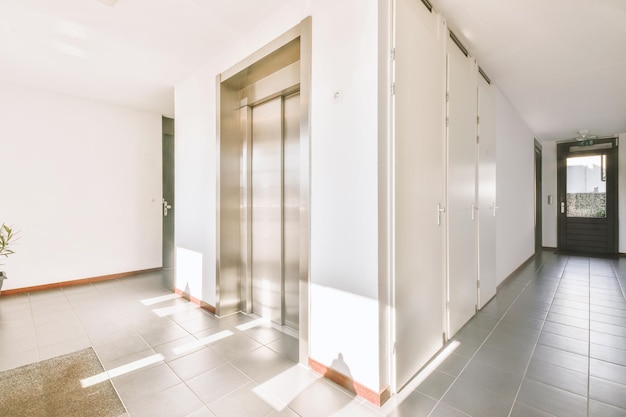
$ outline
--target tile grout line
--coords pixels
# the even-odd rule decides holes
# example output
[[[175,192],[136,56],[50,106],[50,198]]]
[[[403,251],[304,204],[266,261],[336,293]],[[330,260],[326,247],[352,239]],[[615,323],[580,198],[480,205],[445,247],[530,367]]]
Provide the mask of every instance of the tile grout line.
[[[529,368],[532,361],[542,333],[549,314],[553,306],[554,300],[561,284],[566,269],[569,262],[570,258],[568,257],[561,274],[559,280],[559,282],[555,290],[550,303],[550,308],[549,308],[540,330],[539,329],[539,334],[532,349],[525,369],[522,375],[521,381],[516,393],[510,410],[507,417],[511,417],[513,411],[516,404]]]

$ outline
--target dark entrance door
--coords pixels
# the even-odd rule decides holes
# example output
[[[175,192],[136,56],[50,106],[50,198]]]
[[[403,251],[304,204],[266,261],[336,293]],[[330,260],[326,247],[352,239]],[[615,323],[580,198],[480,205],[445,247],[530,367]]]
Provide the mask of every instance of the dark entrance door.
[[[174,119],[162,117],[162,177],[163,197],[162,201],[163,207],[163,219],[162,224],[163,228],[162,245],[163,286],[173,290],[175,283],[175,228],[174,209],[175,187],[174,179],[175,173],[175,128]]]
[[[559,200],[558,220],[558,249],[570,252],[611,255],[617,254],[618,247],[617,214],[617,148],[615,139],[590,139],[585,141],[562,143],[557,146],[557,184]]]

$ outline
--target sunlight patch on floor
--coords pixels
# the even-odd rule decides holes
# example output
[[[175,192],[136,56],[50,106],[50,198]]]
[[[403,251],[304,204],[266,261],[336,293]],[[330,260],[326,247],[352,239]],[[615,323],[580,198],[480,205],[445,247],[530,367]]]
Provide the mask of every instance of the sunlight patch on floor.
[[[126,364],[87,378],[81,380],[81,387],[86,388],[98,384],[111,379],[112,378],[126,374],[164,360],[164,356],[160,354],[156,354],[127,364]]]
[[[178,355],[191,351],[200,347],[209,345],[217,341],[221,340],[230,336],[234,334],[233,332],[228,330],[224,330],[215,334],[205,337],[193,342],[188,343],[184,345],[172,349],[173,352]]]

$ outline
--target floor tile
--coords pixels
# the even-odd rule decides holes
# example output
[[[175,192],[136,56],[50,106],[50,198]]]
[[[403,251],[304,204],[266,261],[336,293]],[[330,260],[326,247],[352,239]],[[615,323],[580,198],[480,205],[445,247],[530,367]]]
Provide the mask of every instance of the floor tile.
[[[431,412],[437,404],[437,401],[418,392],[413,392],[400,403],[390,403],[387,407],[383,407],[384,415],[391,417],[425,417],[429,416]]]
[[[510,415],[510,417],[554,417],[554,415],[543,411],[522,403],[516,402],[514,405]]]
[[[526,374],[526,377],[545,384],[583,396],[587,396],[588,388],[588,377],[587,373],[582,373],[574,371],[541,361],[533,360],[530,365]]]
[[[207,348],[204,348],[199,350],[178,358],[172,360],[168,362],[168,366],[184,381],[188,380],[205,372],[225,364],[225,361],[214,352]]]
[[[299,343],[297,339],[287,335],[283,334],[280,338],[267,344],[267,348],[268,347],[276,352],[282,356],[294,362],[299,362]]]
[[[219,355],[224,359],[228,361],[235,359],[260,347],[262,345],[253,339],[243,334],[234,334],[229,337],[211,345],[209,348]]]
[[[555,334],[587,342],[589,341],[589,330],[571,326],[552,322],[545,322],[542,332]]]
[[[312,417],[329,416],[338,417],[347,415],[360,405],[360,400],[354,396],[348,395],[345,391],[341,390],[322,379],[317,381],[302,392],[290,402],[289,407],[302,417]]]
[[[507,398],[488,389],[465,380],[459,379],[454,383],[450,389],[442,399],[443,402],[458,410],[466,413],[473,417],[488,416],[507,416],[513,402],[513,398]]]
[[[230,363],[237,368],[251,379],[256,380],[264,374],[282,366],[285,367],[290,367],[296,364],[286,359],[267,347],[262,346],[233,360]]]
[[[471,358],[477,351],[481,347],[482,341],[478,342],[460,337],[455,335],[449,342],[458,342],[457,346],[454,350],[454,354],[467,358]]]
[[[533,359],[538,360],[562,367],[582,373],[586,373],[588,369],[588,362],[589,358],[587,356],[579,355],[569,352],[542,345],[538,345],[533,355]]]
[[[201,374],[185,382],[205,404],[209,404],[235,390],[251,382],[251,380],[234,367],[229,364],[225,364]]]
[[[619,365],[626,366],[626,351],[606,346],[590,343],[590,352],[589,354],[591,358],[599,359],[604,361],[613,363]]]
[[[437,368],[437,370],[452,376],[458,376],[462,370],[467,364],[470,359],[453,353],[446,358]]]
[[[216,417],[263,417],[273,411],[278,411],[253,392],[253,388],[257,385],[253,383],[249,383],[242,387],[209,404],[208,408],[214,413]]]
[[[469,382],[480,385],[508,398],[514,399],[517,393],[522,378],[521,374],[514,375],[497,368],[484,364],[473,359],[460,375],[460,378]]]
[[[181,383],[180,378],[168,367],[164,363],[159,365],[137,370],[112,379],[113,384],[120,396],[124,404],[128,406],[145,398],[162,392],[169,388]]]
[[[439,402],[430,415],[430,417],[470,417],[469,415],[460,411],[455,409],[447,404]]]
[[[595,400],[621,408],[626,410],[626,385],[620,384],[591,376],[589,383],[589,397]]]
[[[440,400],[443,395],[450,387],[454,381],[456,377],[437,371],[433,371],[415,390],[436,400]]]
[[[614,335],[622,337],[626,337],[626,327],[613,325],[613,324],[604,323],[595,321],[590,322],[590,330],[594,331]]]
[[[152,347],[177,340],[187,336],[191,336],[190,333],[181,327],[174,323],[171,324],[173,325],[156,330],[154,330],[147,332],[139,332],[143,339]]]
[[[582,355],[589,355],[589,343],[585,341],[581,341],[576,339],[558,335],[544,331],[539,338],[538,343],[539,344],[570,352]]]
[[[132,417],[186,417],[191,415],[204,407],[202,403],[197,397],[185,384],[179,383],[179,384],[149,396],[139,401],[127,405],[128,411]],[[210,417],[211,414],[204,414]]]
[[[461,343],[447,360],[413,391],[394,395],[384,407],[379,409],[297,364],[298,340],[243,313],[219,319],[160,286],[163,278],[159,273],[16,296],[1,297],[0,304],[0,371],[92,345],[108,370],[118,371],[148,359],[149,365],[113,378],[130,410],[129,416],[212,417],[224,415],[281,417],[324,416],[348,417],[417,416],[481,417],[485,416],[534,417],[586,415],[588,371],[590,375],[589,417],[626,416],[626,305],[620,285],[626,288],[626,259],[612,261],[556,255],[545,251],[502,284],[497,295],[452,339]],[[511,403],[519,389],[518,402]],[[622,276],[614,277],[614,268]]]
[[[590,337],[591,343],[610,347],[626,351],[626,337],[618,336],[600,332],[590,331]]]
[[[588,417],[626,417],[626,409],[620,408],[604,403],[597,401],[593,399],[590,399],[589,404],[589,410]]]
[[[485,345],[479,349],[474,358],[476,360],[493,367],[515,375],[521,375],[526,368],[529,358],[526,356],[521,356],[515,353],[509,352]]]
[[[517,400],[524,404],[544,411],[559,417],[585,417],[587,413],[587,401],[586,397],[577,395],[543,383],[526,378],[523,383]]]
[[[105,342],[101,344],[93,344],[95,350],[103,364],[128,356],[134,353],[140,352],[149,349],[149,345],[137,334],[137,335],[112,342]]]
[[[592,358],[590,358],[590,375],[596,377],[618,383],[626,386],[626,366],[616,364]]]

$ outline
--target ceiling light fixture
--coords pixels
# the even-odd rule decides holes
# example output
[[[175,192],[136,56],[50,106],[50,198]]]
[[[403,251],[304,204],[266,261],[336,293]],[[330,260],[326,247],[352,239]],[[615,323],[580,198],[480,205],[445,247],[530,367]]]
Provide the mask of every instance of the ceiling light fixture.
[[[112,7],[113,5],[114,7],[118,0],[97,0],[100,1],[102,3]]]

